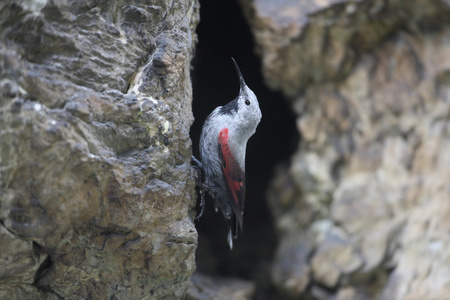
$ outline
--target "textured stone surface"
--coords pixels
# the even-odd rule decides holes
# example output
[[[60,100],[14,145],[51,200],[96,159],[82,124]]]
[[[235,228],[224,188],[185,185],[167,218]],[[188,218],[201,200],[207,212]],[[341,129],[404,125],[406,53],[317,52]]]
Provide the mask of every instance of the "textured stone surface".
[[[352,244],[344,234],[328,233],[325,239],[317,245],[317,250],[311,260],[311,266],[314,280],[330,288],[336,287],[342,275],[350,274],[356,271],[362,267],[363,261],[360,257],[359,253],[357,252]]]
[[[446,299],[450,293],[450,238],[448,234],[450,227],[450,101],[450,6],[448,1],[376,1],[283,1],[255,0],[242,2],[257,43],[257,52],[261,55],[265,80],[273,88],[282,90],[298,115],[297,128],[302,140],[288,167],[279,166],[268,194],[280,239],[277,253],[296,256],[300,247],[309,248],[308,254],[301,259],[275,257],[272,280],[280,293],[298,296],[311,296],[317,299]],[[311,275],[300,282],[296,270],[310,270]],[[287,285],[290,279],[298,284]]]
[[[310,280],[311,268],[308,263],[308,258],[310,257],[312,250],[311,246],[308,242],[308,239],[302,236],[298,236],[294,234],[283,239],[278,247],[275,257],[272,272],[272,282],[290,296],[297,296],[304,292],[308,285]]]
[[[199,19],[198,1],[154,1],[151,5],[135,1],[37,1],[3,1],[0,5],[0,258],[0,298],[5,299],[94,299],[99,298],[130,299],[181,298],[188,286],[190,277],[195,268],[194,256],[197,243],[197,235],[192,219],[192,208],[195,202],[194,180],[190,165],[191,147],[189,128],[192,122],[190,66],[196,39],[194,31]]]
[[[197,272],[192,276],[189,288],[186,295],[186,300],[226,300],[230,299],[237,300],[246,300],[253,299],[255,284],[252,282],[238,279],[226,278],[215,278],[204,275]]]

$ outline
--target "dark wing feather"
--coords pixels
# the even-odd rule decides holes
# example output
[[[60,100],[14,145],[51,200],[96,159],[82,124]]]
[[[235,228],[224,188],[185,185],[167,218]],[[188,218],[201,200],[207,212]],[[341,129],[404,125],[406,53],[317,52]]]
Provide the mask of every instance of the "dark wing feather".
[[[229,147],[228,138],[228,129],[225,128],[220,131],[218,142],[219,140],[219,156],[221,163],[223,172],[228,188],[229,193],[231,196],[230,202],[234,213],[239,225],[242,232],[243,226],[243,216],[245,197],[245,173],[241,168],[239,164],[232,154]]]

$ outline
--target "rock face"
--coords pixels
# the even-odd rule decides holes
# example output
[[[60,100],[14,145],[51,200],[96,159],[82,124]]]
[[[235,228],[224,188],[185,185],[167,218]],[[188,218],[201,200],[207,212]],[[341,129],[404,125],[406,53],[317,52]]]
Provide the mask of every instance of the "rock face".
[[[309,296],[315,299],[446,299],[450,293],[450,150],[450,25],[448,1],[402,1],[398,0],[382,1],[285,1],[255,0],[242,2],[257,43],[257,51],[262,57],[264,78],[272,88],[282,90],[299,116],[297,124],[302,140],[288,167],[279,167],[268,194],[280,239],[272,271],[272,281],[281,294],[295,298]]]
[[[186,294],[186,300],[227,300],[231,299],[236,300],[246,300],[251,299],[255,289],[255,284],[251,282],[243,280],[228,278],[215,278],[196,272],[191,278],[191,282],[188,290]]]
[[[130,299],[181,298],[188,286],[189,279],[195,268],[194,256],[197,244],[197,235],[192,219],[192,209],[195,202],[195,183],[190,165],[191,151],[189,129],[192,124],[190,66],[196,39],[194,31],[199,19],[198,1],[154,1],[149,5],[136,1],[31,1],[2,1],[0,8],[0,299]]]

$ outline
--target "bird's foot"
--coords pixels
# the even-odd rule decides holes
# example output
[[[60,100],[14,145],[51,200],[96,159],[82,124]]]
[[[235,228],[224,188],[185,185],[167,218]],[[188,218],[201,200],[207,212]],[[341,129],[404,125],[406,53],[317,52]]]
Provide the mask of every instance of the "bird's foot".
[[[202,162],[201,162],[193,155],[192,154],[191,159],[192,163],[196,165],[193,167],[198,168],[199,168],[203,169],[203,165]]]
[[[201,210],[199,214],[195,217],[195,220],[199,220],[202,215],[203,215],[205,207],[206,202],[205,201],[205,190],[203,186],[201,185],[199,185],[200,203]]]
[[[199,220],[202,215],[203,215],[205,207],[206,202],[205,201],[205,194],[206,186],[202,180],[202,176],[203,164],[197,159],[192,154],[192,160],[193,166],[197,171],[197,186],[199,187],[200,201],[201,212],[195,217],[195,220]]]

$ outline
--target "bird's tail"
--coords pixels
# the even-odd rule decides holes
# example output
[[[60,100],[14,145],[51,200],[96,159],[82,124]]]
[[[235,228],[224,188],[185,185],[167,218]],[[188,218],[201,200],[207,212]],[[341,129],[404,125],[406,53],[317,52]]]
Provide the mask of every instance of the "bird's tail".
[[[234,249],[233,248],[233,239],[236,239],[238,234],[239,226],[238,220],[234,214],[230,214],[228,217],[224,215],[226,220],[229,231],[227,238],[227,241],[230,247],[230,250]]]
[[[233,210],[231,206],[228,202],[224,201],[217,201],[216,199],[215,203],[216,213],[220,207],[220,209],[223,215],[227,225],[229,232],[227,237],[227,241],[229,245],[231,250],[232,250],[233,246],[233,239],[237,239],[238,231],[241,230],[242,232],[242,223],[238,220],[242,220],[242,216],[240,219],[235,215]]]
[[[231,228],[230,228],[227,240],[229,245],[231,251],[233,248],[233,239],[232,232]]]

